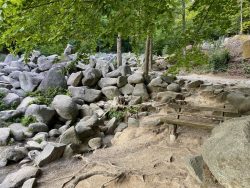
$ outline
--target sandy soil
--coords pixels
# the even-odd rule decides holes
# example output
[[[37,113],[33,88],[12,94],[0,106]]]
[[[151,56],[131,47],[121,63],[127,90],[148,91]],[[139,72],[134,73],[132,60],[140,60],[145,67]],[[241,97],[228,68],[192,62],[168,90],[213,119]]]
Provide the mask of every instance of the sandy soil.
[[[173,144],[169,143],[168,127],[163,126],[148,129],[142,127],[136,128],[128,128],[114,138],[112,147],[103,149],[96,150],[93,154],[89,154],[85,156],[80,160],[75,159],[58,161],[49,165],[43,169],[43,174],[39,179],[39,187],[52,188],[62,187],[62,185],[73,177],[78,177],[87,173],[93,172],[97,174],[90,177],[85,180],[79,182],[76,187],[79,188],[96,188],[100,187],[117,188],[129,188],[133,187],[140,188],[152,188],[157,187],[168,188],[184,188],[215,187],[220,187],[217,185],[208,181],[205,185],[200,185],[189,173],[185,166],[185,159],[189,156],[199,154],[201,145],[210,133],[204,130],[187,129],[183,127],[178,129],[179,135],[177,141]],[[114,176],[110,177],[106,174],[108,172]],[[119,179],[114,179],[115,176],[119,176]],[[68,183],[66,187],[70,187]]]

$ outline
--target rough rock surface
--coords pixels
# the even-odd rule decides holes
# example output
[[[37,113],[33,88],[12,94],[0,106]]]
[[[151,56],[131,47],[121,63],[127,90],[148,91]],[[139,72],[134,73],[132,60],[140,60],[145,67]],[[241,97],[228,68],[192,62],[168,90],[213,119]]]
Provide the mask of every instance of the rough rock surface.
[[[250,117],[249,116],[230,120],[223,123],[219,126],[214,129],[210,138],[204,143],[202,153],[203,158],[212,173],[219,182],[227,188],[232,187],[240,187],[245,188],[250,187],[250,165],[249,161],[250,151]]]

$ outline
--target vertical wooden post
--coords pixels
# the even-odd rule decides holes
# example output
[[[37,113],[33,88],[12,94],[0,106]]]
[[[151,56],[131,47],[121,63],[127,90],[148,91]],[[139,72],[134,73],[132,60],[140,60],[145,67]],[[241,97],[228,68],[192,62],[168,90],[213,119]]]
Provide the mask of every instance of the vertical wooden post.
[[[122,46],[122,41],[120,32],[117,37],[117,67],[121,66],[122,64],[122,48],[121,50]]]
[[[145,50],[145,60],[143,70],[144,77],[146,78],[148,77],[149,67],[149,50],[150,42],[150,38],[149,33],[147,36]]]
[[[153,70],[152,69],[153,59],[153,40],[152,35],[149,40],[149,71]]]

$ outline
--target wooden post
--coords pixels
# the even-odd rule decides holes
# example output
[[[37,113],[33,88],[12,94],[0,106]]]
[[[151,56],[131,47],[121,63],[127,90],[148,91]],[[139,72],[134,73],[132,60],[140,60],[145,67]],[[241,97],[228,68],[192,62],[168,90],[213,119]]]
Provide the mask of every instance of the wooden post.
[[[143,70],[144,77],[146,78],[148,77],[149,67],[149,51],[150,41],[150,37],[148,34],[147,36],[145,48],[145,60]]]
[[[117,67],[121,66],[122,64],[122,48],[121,50],[122,46],[122,41],[120,32],[117,37]]]

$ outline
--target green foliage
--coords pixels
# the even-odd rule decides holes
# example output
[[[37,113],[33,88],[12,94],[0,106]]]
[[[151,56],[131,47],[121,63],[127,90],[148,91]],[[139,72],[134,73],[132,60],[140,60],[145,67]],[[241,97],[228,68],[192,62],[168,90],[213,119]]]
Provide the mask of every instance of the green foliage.
[[[249,62],[245,61],[242,62],[242,67],[244,71],[244,72],[249,78],[250,72],[250,66]]]
[[[135,106],[127,106],[129,107],[119,108],[111,108],[108,113],[107,115],[109,120],[110,119],[111,119],[115,117],[117,119],[121,121],[125,119],[124,118],[128,115],[135,114],[137,114],[139,110],[139,107]]]
[[[25,116],[23,117],[22,117],[20,122],[25,126],[28,126],[29,124],[37,122],[36,118],[32,116]]]
[[[182,51],[179,50],[176,54],[177,55],[171,56],[170,62],[175,62],[175,64],[170,67],[166,72],[166,74],[171,74],[175,75],[179,73],[182,70],[187,71],[191,71],[198,67],[203,66],[208,64],[208,56],[204,53],[197,47],[195,47],[191,50],[189,50],[187,51],[185,56],[184,56]]]
[[[41,91],[37,90],[38,91],[28,93],[28,96],[35,97],[36,97],[36,100],[32,101],[32,104],[45,105],[49,106],[53,100],[56,95],[69,95],[68,90],[62,88],[56,87],[58,88],[49,88],[49,89],[45,91]]]
[[[214,72],[225,72],[227,70],[228,66],[228,62],[230,58],[229,56],[229,52],[227,50],[223,49],[219,49],[215,48],[217,49],[212,50],[212,52],[210,52],[209,57],[209,64]]]

